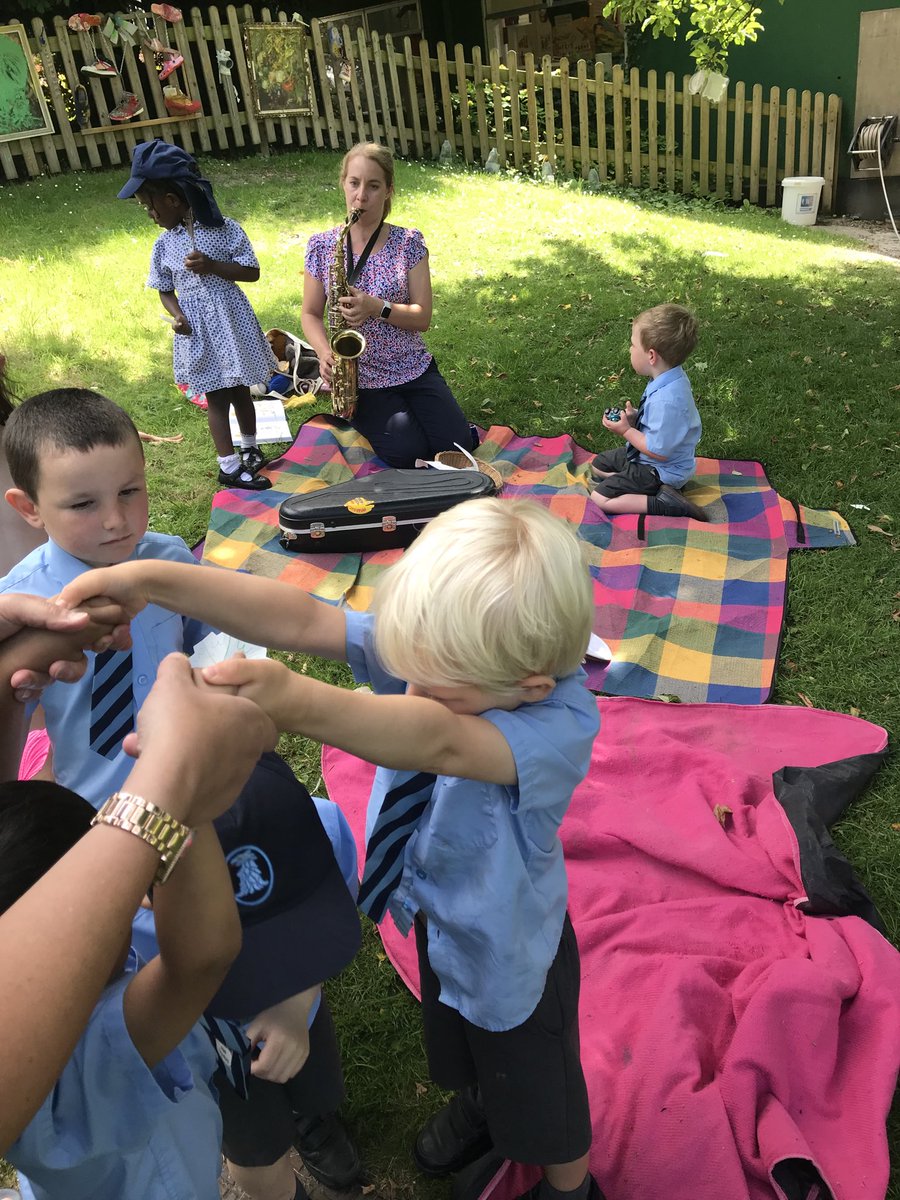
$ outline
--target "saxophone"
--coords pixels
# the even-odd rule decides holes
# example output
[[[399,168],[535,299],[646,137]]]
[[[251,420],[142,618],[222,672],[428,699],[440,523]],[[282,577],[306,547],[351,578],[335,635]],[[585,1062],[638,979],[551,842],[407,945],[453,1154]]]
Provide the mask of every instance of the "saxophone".
[[[333,415],[348,421],[352,420],[357,404],[358,359],[366,348],[366,340],[360,332],[347,326],[343,317],[339,302],[342,297],[350,294],[346,273],[346,242],[351,226],[360,218],[359,210],[351,209],[336,241],[333,258],[328,301],[329,344],[334,360],[331,390]]]

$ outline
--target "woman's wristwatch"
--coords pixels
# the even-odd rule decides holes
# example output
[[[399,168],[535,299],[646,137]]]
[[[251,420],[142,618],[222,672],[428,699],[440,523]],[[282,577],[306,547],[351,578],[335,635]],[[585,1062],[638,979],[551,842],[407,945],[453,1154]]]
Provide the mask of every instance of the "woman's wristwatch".
[[[381,320],[387,321],[391,314],[393,305],[387,301],[383,301],[380,316]]]
[[[193,831],[166,811],[141,797],[124,791],[119,791],[110,796],[97,812],[92,821],[92,825],[103,823],[125,830],[139,837],[160,854],[160,866],[154,877],[154,884],[165,883],[178,861],[191,842]]]

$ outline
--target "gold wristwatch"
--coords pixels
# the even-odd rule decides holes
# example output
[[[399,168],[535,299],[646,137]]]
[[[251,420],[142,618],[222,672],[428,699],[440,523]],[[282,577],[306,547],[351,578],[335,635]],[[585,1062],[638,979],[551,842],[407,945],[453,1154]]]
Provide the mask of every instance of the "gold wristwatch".
[[[142,797],[119,790],[109,797],[97,812],[92,821],[92,825],[104,823],[134,834],[149,844],[160,856],[160,866],[154,878],[154,884],[165,883],[181,856],[190,844],[193,831],[174,817]]]

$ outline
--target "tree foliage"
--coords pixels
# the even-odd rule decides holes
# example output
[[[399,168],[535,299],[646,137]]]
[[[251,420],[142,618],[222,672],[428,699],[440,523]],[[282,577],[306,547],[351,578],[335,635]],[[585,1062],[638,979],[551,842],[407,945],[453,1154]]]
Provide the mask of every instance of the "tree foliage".
[[[729,47],[756,40],[758,32],[764,28],[759,19],[763,11],[748,0],[608,0],[604,9],[604,15],[610,15],[617,10],[625,23],[640,24],[641,30],[651,32],[655,39],[662,35],[675,39],[684,16],[689,14],[690,27],[685,36],[690,45],[691,54],[700,70],[725,72]]]

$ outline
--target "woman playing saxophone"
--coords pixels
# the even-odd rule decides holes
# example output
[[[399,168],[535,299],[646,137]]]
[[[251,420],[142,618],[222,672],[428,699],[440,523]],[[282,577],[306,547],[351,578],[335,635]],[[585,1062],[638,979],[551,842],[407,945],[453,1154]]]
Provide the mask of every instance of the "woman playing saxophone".
[[[375,143],[355,145],[343,158],[340,179],[348,214],[356,209],[358,218],[310,238],[306,254],[302,316],[304,335],[317,352],[325,385],[331,387],[334,358],[326,309],[334,305],[341,313],[334,323],[360,332],[366,347],[357,360],[357,406],[350,423],[369,441],[377,455],[391,467],[412,467],[416,458],[432,458],[439,451],[472,444],[469,424],[421,337],[431,324],[432,292],[427,250],[421,232],[386,223],[393,196],[394,163],[390,151]],[[333,283],[336,266],[339,277],[337,288]]]

